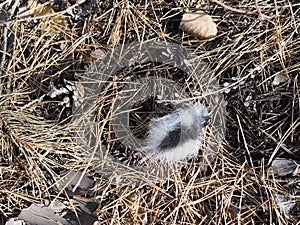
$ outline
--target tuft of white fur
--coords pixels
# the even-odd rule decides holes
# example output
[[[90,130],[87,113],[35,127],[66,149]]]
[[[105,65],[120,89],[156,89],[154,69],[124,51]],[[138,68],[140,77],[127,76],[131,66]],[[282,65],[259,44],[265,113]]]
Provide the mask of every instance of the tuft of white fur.
[[[191,105],[181,108],[180,108],[169,114],[160,118],[156,118],[151,120],[149,124],[149,131],[144,146],[140,149],[152,157],[168,162],[181,161],[185,159],[189,156],[193,156],[198,154],[199,147],[202,141],[202,129],[207,121],[209,117],[207,110],[205,106],[197,103],[198,104]],[[170,143],[170,147],[163,144],[164,148],[162,148],[162,142],[168,140],[173,140],[167,137],[172,136],[172,132],[178,134],[178,130],[180,131],[177,139]],[[177,135],[173,136],[171,137],[177,137]]]

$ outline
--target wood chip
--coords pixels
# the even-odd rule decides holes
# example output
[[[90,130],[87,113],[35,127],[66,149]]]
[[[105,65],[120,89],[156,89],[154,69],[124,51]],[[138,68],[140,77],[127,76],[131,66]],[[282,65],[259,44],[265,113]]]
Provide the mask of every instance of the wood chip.
[[[217,32],[217,27],[216,23],[214,23],[211,16],[206,14],[202,12],[195,12],[191,13],[185,13],[182,18],[179,28],[180,29],[189,33],[196,35],[197,37],[205,39],[210,38],[216,36]]]

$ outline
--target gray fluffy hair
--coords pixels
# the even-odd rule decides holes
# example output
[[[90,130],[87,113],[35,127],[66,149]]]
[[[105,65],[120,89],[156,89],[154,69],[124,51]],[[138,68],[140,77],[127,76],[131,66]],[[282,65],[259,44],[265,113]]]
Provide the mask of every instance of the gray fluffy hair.
[[[202,141],[203,141],[202,129],[207,123],[210,118],[206,108],[203,104],[196,103],[198,104],[191,105],[178,109],[171,113],[160,118],[151,119],[149,126],[149,131],[145,140],[145,144],[141,150],[152,157],[168,162],[181,161],[185,159],[189,156],[197,155]]]

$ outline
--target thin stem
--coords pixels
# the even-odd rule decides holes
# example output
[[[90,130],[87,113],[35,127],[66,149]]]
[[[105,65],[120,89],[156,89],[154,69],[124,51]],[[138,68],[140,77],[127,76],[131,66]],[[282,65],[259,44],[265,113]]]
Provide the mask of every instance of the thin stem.
[[[230,10],[234,12],[245,14],[247,14],[252,15],[250,14],[254,14],[256,13],[244,10],[239,9],[229,6],[218,0],[210,0],[215,3],[216,3],[226,9]],[[271,16],[266,15],[262,13],[260,8],[258,4],[258,0],[255,0],[255,6],[259,16],[261,16],[263,18],[271,19],[275,17],[275,15]]]

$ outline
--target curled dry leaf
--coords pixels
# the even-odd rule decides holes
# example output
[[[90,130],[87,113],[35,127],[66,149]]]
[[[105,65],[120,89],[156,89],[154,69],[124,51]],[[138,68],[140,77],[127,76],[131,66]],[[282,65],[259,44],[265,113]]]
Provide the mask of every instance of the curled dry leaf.
[[[97,208],[98,203],[91,199],[87,199],[83,198],[84,199],[72,199],[72,206],[76,209],[76,213],[72,211],[65,205],[61,202],[57,201],[52,202],[48,207],[43,204],[33,204],[28,208],[22,210],[18,218],[26,222],[27,225],[55,225],[59,224],[68,225],[82,225],[80,224],[92,225],[97,219],[92,216],[92,212]],[[12,225],[20,225],[18,224],[12,223]]]
[[[196,36],[204,39],[209,38],[216,36],[217,32],[217,26],[213,21],[210,15],[208,15],[202,12],[192,12],[190,13],[185,13],[182,18],[179,28],[182,30],[192,34],[197,35]]]

